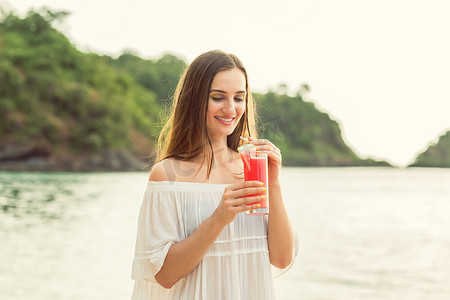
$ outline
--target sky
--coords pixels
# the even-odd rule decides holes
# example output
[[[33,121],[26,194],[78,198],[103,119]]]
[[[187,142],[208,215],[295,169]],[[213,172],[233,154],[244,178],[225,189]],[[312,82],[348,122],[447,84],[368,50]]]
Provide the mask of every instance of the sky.
[[[379,0],[375,1],[359,0],[247,0],[214,1],[210,0],[168,0],[160,1],[138,0],[46,0],[0,0],[0,4],[7,6],[21,14],[32,8],[46,7],[72,12],[60,28],[81,51],[91,51],[116,57],[124,50],[132,50],[144,58],[155,59],[166,53],[172,53],[190,62],[201,53],[214,49],[220,49],[237,55],[243,62],[247,69],[252,90],[263,93],[284,83],[293,95],[304,82],[312,88],[306,98],[339,122],[345,142],[360,156],[386,160],[395,165],[403,167],[413,162],[414,158],[450,128],[450,40],[447,35],[450,24],[450,0]]]

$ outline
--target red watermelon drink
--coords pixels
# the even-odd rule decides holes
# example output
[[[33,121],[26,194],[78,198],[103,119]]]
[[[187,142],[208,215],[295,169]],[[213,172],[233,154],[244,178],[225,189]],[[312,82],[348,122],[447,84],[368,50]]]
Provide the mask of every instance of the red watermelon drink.
[[[242,160],[244,164],[244,177],[245,181],[259,181],[263,183],[263,187],[265,187],[266,191],[260,194],[255,194],[247,196],[248,197],[263,195],[267,196],[260,202],[255,202],[261,204],[261,207],[247,212],[248,215],[263,215],[268,214],[269,210],[268,201],[268,159],[267,154],[256,153],[256,146],[252,144],[244,144],[238,148]]]

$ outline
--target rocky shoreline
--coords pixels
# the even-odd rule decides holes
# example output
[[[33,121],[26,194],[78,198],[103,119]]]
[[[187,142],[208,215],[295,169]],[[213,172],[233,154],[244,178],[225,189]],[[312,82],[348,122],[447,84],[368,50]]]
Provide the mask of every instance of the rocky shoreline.
[[[150,160],[147,158],[139,158],[134,154],[127,150],[107,150],[101,153],[93,154],[86,154],[68,155],[65,153],[50,153],[44,149],[36,148],[21,148],[14,151],[8,150],[0,150],[0,171],[16,171],[55,172],[59,171],[70,172],[95,172],[118,171],[143,171],[148,169]]]

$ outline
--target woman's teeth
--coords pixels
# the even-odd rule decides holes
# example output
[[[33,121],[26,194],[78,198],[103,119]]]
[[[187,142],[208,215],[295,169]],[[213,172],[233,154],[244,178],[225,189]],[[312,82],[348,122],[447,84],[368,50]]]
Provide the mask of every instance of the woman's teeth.
[[[230,119],[220,117],[216,117],[218,119],[226,122],[230,122],[235,118],[228,118]]]

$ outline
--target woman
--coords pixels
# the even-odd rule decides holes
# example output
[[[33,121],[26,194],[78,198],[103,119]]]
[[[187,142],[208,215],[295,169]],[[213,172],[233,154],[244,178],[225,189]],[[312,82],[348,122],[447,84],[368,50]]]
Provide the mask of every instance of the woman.
[[[178,84],[170,117],[162,131],[158,141],[159,149],[157,163],[153,166],[139,216],[138,231],[132,277],[136,280],[132,299],[201,299],[205,300],[274,299],[272,271],[289,268],[296,254],[295,237],[282,198],[279,176],[281,165],[281,153],[270,141],[252,138],[256,136],[254,109],[245,68],[236,56],[219,51],[210,51],[199,56],[189,66]],[[248,195],[261,193],[264,189],[257,181],[244,182],[243,177],[243,164],[236,149],[242,142],[240,136],[248,137],[260,153],[267,153],[269,160],[269,194],[270,212],[268,216],[248,216],[243,212],[258,208],[259,204],[245,205],[261,201],[261,197],[244,197]]]

